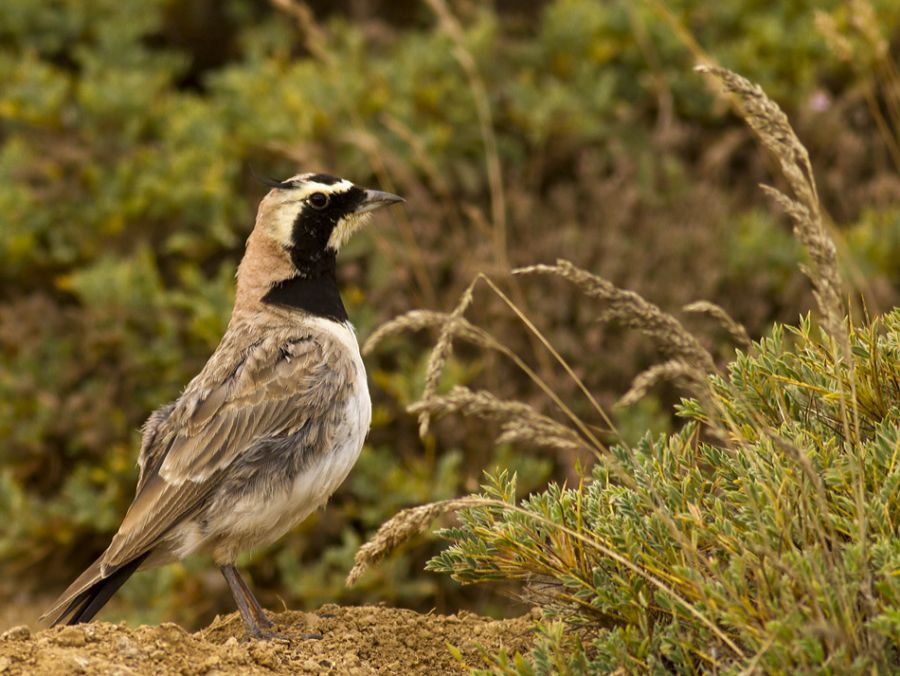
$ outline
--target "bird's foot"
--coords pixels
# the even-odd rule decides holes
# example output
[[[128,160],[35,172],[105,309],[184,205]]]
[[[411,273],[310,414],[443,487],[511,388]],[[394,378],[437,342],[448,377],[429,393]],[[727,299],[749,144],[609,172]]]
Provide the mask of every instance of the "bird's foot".
[[[292,637],[265,629],[258,627],[254,630],[248,629],[243,642],[258,641],[272,641],[282,643],[289,643],[292,641]]]
[[[270,629],[276,625],[260,608],[259,611],[255,614],[257,622],[265,629]]]

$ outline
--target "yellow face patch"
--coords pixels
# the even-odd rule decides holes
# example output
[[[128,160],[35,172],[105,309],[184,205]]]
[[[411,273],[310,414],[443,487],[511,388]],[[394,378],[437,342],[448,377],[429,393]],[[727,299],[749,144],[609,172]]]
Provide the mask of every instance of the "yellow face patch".
[[[348,241],[350,237],[366,223],[370,217],[370,213],[350,213],[339,220],[330,237],[327,246],[337,251]]]

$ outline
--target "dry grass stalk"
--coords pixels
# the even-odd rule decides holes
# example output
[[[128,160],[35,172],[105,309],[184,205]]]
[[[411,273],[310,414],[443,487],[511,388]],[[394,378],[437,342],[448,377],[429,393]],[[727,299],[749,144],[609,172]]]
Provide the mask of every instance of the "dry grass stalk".
[[[812,210],[800,202],[792,199],[772,186],[761,185],[762,190],[777,203],[793,221],[795,234],[807,250],[813,263],[811,267],[801,266],[801,270],[810,278],[813,283],[815,297],[826,328],[829,334],[837,339],[839,344],[843,346],[847,345],[848,335],[844,321],[843,284],[837,269],[836,249],[833,241],[823,227],[817,204]]]
[[[452,313],[442,313],[427,311],[411,311],[380,326],[364,344],[363,351],[367,353],[375,348],[384,339],[408,330],[419,330],[425,328],[438,327],[451,338],[460,338],[484,349],[496,351],[508,358],[533,381],[582,433],[584,439],[593,444],[593,453],[606,448],[590,429],[534,370],[513,351],[499,342],[485,330],[472,324],[462,316],[456,316]],[[421,395],[422,400],[434,399],[436,380],[435,387],[429,395],[427,390]],[[447,362],[445,358],[438,365],[437,378]],[[430,412],[422,411],[420,416],[430,416]],[[434,357],[437,347],[435,347],[430,357]],[[483,277],[478,276],[472,285]],[[466,293],[471,292],[471,285]],[[627,480],[627,474],[623,480]]]
[[[695,371],[699,381],[705,379],[705,375],[717,370],[710,354],[683,326],[678,320],[634,292],[620,289],[607,280],[587,272],[564,260],[558,260],[555,266],[537,265],[515,270],[514,274],[551,274],[563,277],[577,286],[587,295],[603,299],[610,304],[603,316],[604,320],[616,320],[631,328],[637,329],[658,342],[661,349],[669,355],[680,360]]]
[[[401,511],[381,525],[374,537],[364,544],[356,553],[353,566],[346,580],[347,587],[352,586],[367,569],[401,544],[422,532],[438,517],[448,512],[467,507],[473,507],[485,504],[483,499],[475,497],[467,497],[426,504]]]
[[[653,386],[662,381],[669,381],[677,383],[693,394],[697,395],[704,403],[708,398],[708,388],[705,378],[697,380],[697,370],[678,358],[653,366],[639,374],[633,381],[628,391],[617,402],[617,406],[630,406],[635,404],[646,395]],[[705,405],[705,410],[713,410]]]
[[[811,165],[807,151],[796,136],[785,114],[765,93],[760,86],[735,73],[721,67],[700,65],[695,69],[699,72],[711,74],[720,80],[728,91],[736,96],[740,104],[739,112],[757,136],[765,148],[775,156],[797,197],[807,204],[813,203],[818,204],[818,198]]]
[[[848,362],[853,362],[844,302],[844,287],[838,270],[836,248],[824,225],[814,179],[807,152],[795,135],[784,113],[768,98],[760,87],[725,69],[701,66],[697,70],[714,74],[741,103],[740,112],[765,147],[776,156],[793,195],[789,196],[771,186],[762,186],[763,190],[783,208],[793,222],[795,235],[808,251],[812,265],[802,271],[811,279],[824,328],[832,339],[832,349]],[[869,556],[866,550],[868,521],[865,517],[866,502],[865,459],[861,457],[853,467],[855,477],[855,502],[859,540],[863,547],[863,557]],[[851,380],[848,391],[840,391],[841,419],[845,440],[859,436],[859,413],[855,385]],[[863,597],[870,606],[873,596],[871,575],[864,580]]]
[[[709,301],[702,300],[688,304],[682,308],[688,312],[705,314],[713,318],[719,322],[722,327],[726,329],[740,347],[746,349],[753,344],[744,326],[735,320],[720,306]]]
[[[513,313],[527,327],[536,346],[541,346],[545,350],[536,350],[539,355],[544,355],[546,351],[564,370],[581,391],[585,397],[607,425],[611,431],[616,432],[614,423],[592,393],[586,386],[583,381],[566,360],[531,320],[525,312],[508,296],[486,275],[480,275],[489,288],[502,300]],[[545,371],[549,372],[551,367],[549,363],[541,365],[546,366]],[[513,288],[519,290],[518,285]]]
[[[407,331],[415,331],[435,327],[449,328],[455,336],[476,344],[485,344],[486,338],[483,332],[463,318],[459,317],[455,319],[448,313],[423,310],[413,310],[386,322],[377,328],[364,343],[362,348],[363,354],[368,355],[382,342],[391,337]]]
[[[592,448],[577,432],[538,412],[527,404],[516,401],[502,400],[485,391],[476,392],[462,386],[456,386],[448,394],[418,401],[409,408],[411,412],[443,415],[455,413],[499,421],[501,425],[501,432],[497,439],[497,443],[528,443],[568,452],[591,452]]]
[[[305,46],[316,58],[329,64],[333,60],[327,48],[327,39],[324,32],[315,19],[315,15],[307,3],[296,0],[270,0],[271,4],[294,18],[303,35]]]
[[[739,112],[765,147],[776,157],[793,194],[793,198],[769,186],[762,186],[765,192],[781,206],[792,220],[795,234],[807,250],[812,261],[812,267],[805,271],[813,283],[816,298],[826,329],[842,345],[846,345],[847,333],[844,321],[843,284],[838,270],[836,248],[824,225],[814,178],[808,153],[795,134],[784,112],[768,98],[760,86],[726,69],[712,66],[697,66],[696,70],[714,75],[740,101]]]
[[[833,54],[846,63],[852,64],[855,58],[853,46],[850,41],[841,31],[838,26],[836,19],[830,14],[822,10],[816,10],[814,17],[815,26],[825,39],[826,43]]]
[[[448,316],[447,321],[443,326],[434,348],[429,356],[422,399],[426,400],[432,398],[436,392],[439,381],[444,368],[452,353],[452,342],[457,321],[461,319],[465,311],[472,301],[474,287],[478,280],[477,276],[467,287],[461,296],[456,306]],[[419,414],[419,432],[422,437],[427,436],[430,420],[430,414],[426,411]]]
[[[479,128],[485,151],[485,160],[491,198],[491,219],[493,224],[494,246],[495,258],[499,269],[505,271],[509,268],[507,253],[507,212],[502,170],[487,87],[479,71],[476,59],[467,46],[463,29],[444,0],[425,0],[438,19],[439,26],[453,43],[452,54],[463,70],[472,94],[479,123]]]

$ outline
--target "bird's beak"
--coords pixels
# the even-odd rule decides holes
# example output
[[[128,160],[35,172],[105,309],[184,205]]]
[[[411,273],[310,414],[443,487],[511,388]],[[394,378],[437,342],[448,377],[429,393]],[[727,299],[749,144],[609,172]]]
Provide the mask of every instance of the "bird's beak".
[[[405,199],[397,195],[382,191],[367,189],[365,192],[365,198],[355,210],[355,213],[360,214],[370,212],[383,207],[396,203],[405,202]]]

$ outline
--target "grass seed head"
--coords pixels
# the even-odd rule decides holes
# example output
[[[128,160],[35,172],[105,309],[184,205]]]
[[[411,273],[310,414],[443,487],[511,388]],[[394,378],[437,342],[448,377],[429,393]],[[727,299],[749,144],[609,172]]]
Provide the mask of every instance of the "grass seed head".
[[[500,422],[502,427],[496,443],[527,443],[568,452],[579,452],[590,451],[590,446],[577,432],[542,414],[527,404],[517,401],[502,400],[485,391],[476,392],[462,386],[456,386],[448,394],[421,400],[410,407],[410,412],[418,414],[443,415],[456,413]]]
[[[647,301],[635,292],[621,289],[605,279],[577,267],[568,261],[558,260],[555,266],[537,265],[515,270],[516,274],[550,274],[559,276],[573,283],[587,295],[605,300],[609,305],[602,319],[618,321],[631,328],[637,329],[655,341],[662,350],[670,356],[679,359],[690,368],[697,371],[698,379],[716,370],[712,356],[684,327],[675,317],[662,311],[659,307]]]
[[[431,503],[404,510],[398,513],[380,527],[374,537],[364,544],[356,553],[353,566],[346,580],[347,587],[352,586],[367,569],[401,544],[425,530],[436,518],[448,512],[481,504],[481,500],[474,496]]]
[[[726,69],[703,65],[696,68],[699,72],[711,74],[718,79],[737,100],[739,113],[754,132],[764,147],[770,151],[778,161],[792,193],[791,197],[772,187],[762,186],[763,190],[779,204],[793,222],[795,235],[807,250],[813,265],[805,271],[814,286],[816,299],[826,330],[844,347],[847,343],[843,285],[838,267],[836,248],[824,224],[812,169],[808,153],[796,135],[783,111],[765,93],[760,86]]]
[[[718,321],[721,326],[727,331],[741,348],[746,349],[750,347],[752,343],[746,329],[743,325],[732,318],[722,307],[709,301],[701,300],[689,304],[683,307],[684,311],[688,312],[705,314]]]

